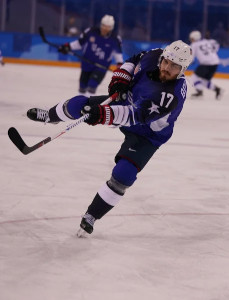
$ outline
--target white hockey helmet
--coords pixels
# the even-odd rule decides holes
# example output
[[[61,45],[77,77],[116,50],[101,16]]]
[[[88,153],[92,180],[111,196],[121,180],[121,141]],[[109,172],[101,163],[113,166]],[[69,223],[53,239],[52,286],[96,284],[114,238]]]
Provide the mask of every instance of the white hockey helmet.
[[[189,39],[191,42],[191,40],[195,41],[199,41],[200,40],[202,36],[200,31],[192,31],[189,35]]]
[[[178,78],[180,78],[184,72],[188,67],[192,61],[193,60],[192,51],[191,47],[187,44],[182,41],[183,40],[179,40],[177,41],[176,41],[167,46],[163,51],[161,58],[165,58],[168,59],[181,66],[181,70],[177,77]]]
[[[111,28],[111,30],[113,30],[115,23],[114,17],[110,15],[104,15],[102,19],[101,20],[101,25],[104,25]]]

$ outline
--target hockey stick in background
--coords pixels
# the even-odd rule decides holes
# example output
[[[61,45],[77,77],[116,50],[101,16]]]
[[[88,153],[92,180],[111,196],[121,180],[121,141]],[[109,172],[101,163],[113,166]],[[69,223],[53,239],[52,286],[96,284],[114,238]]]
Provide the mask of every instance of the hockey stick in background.
[[[92,61],[79,55],[72,51],[70,51],[67,53],[78,58],[81,60],[82,60],[95,66],[105,70],[113,72],[113,71],[98,63]],[[60,46],[47,40],[46,36],[45,35],[43,27],[39,27],[39,33],[44,43],[45,43],[51,46],[56,48],[57,50],[59,47]]]
[[[48,143],[57,138],[61,136],[76,126],[83,122],[89,118],[89,114],[85,114],[74,122],[66,126],[66,128],[52,137],[48,137],[39,142],[31,147],[26,145],[26,144],[19,133],[16,128],[12,127],[8,129],[8,135],[10,139],[19,150],[25,155],[26,155],[34,151]],[[101,105],[105,105],[110,103],[115,100],[118,96],[118,93],[115,93],[102,103],[101,104]]]

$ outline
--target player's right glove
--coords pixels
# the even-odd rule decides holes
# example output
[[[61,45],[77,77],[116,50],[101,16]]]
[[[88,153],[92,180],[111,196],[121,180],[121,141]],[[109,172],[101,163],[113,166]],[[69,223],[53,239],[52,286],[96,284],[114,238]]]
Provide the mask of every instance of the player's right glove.
[[[111,125],[113,121],[114,117],[113,111],[109,105],[96,105],[90,106],[88,105],[83,107],[82,112],[81,110],[82,115],[87,114],[89,114],[89,118],[84,122],[90,125],[94,126],[98,124],[107,125]]]
[[[69,51],[71,51],[71,48],[69,43],[66,43],[64,44],[60,46],[59,45],[58,52],[65,54],[68,54]]]
[[[110,96],[117,92],[119,94],[119,98],[124,100],[125,99],[124,95],[126,95],[129,88],[130,83],[132,78],[132,76],[130,73],[123,69],[116,69],[113,73],[113,75],[110,83],[108,87],[108,91]]]

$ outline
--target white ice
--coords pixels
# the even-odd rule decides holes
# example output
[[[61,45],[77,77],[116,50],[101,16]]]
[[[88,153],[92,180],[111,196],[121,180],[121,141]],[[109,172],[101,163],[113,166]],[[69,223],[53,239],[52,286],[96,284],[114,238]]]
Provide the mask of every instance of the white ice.
[[[114,163],[113,159],[123,140],[123,136],[119,130],[100,126],[93,127],[83,124],[25,157],[12,143],[7,136],[8,127],[15,126],[22,135],[28,145],[33,145],[45,137],[59,133],[67,124],[47,125],[33,122],[26,118],[26,111],[33,107],[49,108],[61,101],[77,94],[79,69],[68,68],[6,64],[0,71],[0,152],[1,156],[0,191],[0,300],[86,300],[90,299],[107,300],[137,300],[141,299],[172,300],[229,300],[229,80],[214,79],[215,83],[224,88],[225,92],[221,101],[214,100],[214,92],[206,91],[204,98],[196,100],[187,99],[184,109],[176,124],[174,134],[170,141],[159,150],[142,172],[134,186],[128,190],[121,202],[101,220],[96,222],[94,233],[85,239],[78,239],[75,234],[79,226],[81,216],[86,210],[100,186],[109,179]],[[97,94],[107,94],[107,87],[111,74],[106,77]],[[189,95],[193,91],[190,86]]]

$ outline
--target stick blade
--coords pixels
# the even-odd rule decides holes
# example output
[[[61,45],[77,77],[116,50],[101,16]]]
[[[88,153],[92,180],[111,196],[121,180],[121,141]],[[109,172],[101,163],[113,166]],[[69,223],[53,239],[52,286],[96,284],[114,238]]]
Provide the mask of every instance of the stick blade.
[[[19,150],[24,154],[29,154],[24,150],[28,147],[27,146],[16,129],[17,128],[11,127],[8,131],[8,135],[10,139]]]
[[[34,145],[30,147],[26,145],[19,133],[16,129],[17,128],[11,127],[8,131],[8,135],[11,140],[20,151],[25,155],[26,155],[34,151],[51,141],[53,139],[50,137],[48,137]]]
[[[39,35],[40,33],[41,38],[43,41],[45,43],[49,45],[58,49],[59,47],[60,46],[47,40],[47,38],[46,38],[44,30],[42,26],[41,25],[38,29],[39,31]]]

